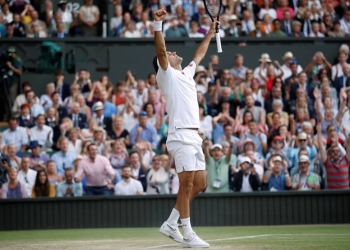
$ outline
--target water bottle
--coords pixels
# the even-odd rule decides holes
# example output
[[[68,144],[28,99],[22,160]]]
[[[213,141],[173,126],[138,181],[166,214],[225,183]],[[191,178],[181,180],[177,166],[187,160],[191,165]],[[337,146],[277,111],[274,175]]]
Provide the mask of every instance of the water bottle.
[[[103,16],[102,32],[102,37],[105,38],[107,37],[107,16],[105,13]]]

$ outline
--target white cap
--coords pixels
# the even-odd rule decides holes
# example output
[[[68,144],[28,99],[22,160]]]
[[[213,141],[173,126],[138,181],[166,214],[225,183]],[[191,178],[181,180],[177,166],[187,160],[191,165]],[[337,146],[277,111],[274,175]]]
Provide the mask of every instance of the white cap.
[[[250,164],[251,163],[251,159],[249,157],[245,156],[241,157],[239,161],[239,165],[244,164],[242,163],[248,162]]]
[[[195,73],[202,72],[206,72],[206,70],[204,66],[202,65],[198,65],[196,69]]]
[[[104,106],[102,102],[98,102],[96,103],[95,103],[93,111],[94,110],[95,111],[104,109]]]
[[[215,144],[211,147],[211,151],[212,150],[216,148],[220,148],[218,149],[222,150],[222,145],[220,144]]]
[[[302,162],[309,162],[309,157],[306,155],[301,155],[299,158],[299,163]]]

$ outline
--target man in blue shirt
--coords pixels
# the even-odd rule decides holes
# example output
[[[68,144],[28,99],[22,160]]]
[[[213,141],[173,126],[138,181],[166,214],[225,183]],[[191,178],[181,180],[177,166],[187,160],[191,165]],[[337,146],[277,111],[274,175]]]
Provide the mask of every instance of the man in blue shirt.
[[[56,196],[59,197],[79,197],[83,195],[83,191],[82,184],[81,182],[77,183],[73,180],[73,177],[74,173],[72,168],[66,168],[64,172],[64,174],[65,180],[58,184],[56,192]]]
[[[104,108],[104,116],[107,117],[111,117],[117,114],[117,109],[115,105],[109,101],[108,100],[108,95],[107,91],[104,90],[100,92],[100,100],[103,104]]]
[[[64,175],[64,170],[67,168],[73,168],[73,163],[76,158],[76,155],[74,151],[68,151],[68,147],[69,143],[68,139],[64,138],[59,141],[59,145],[61,150],[52,155],[52,159],[55,163],[57,168],[57,173],[62,176]]]
[[[18,122],[16,118],[12,117],[14,118],[10,118],[8,122],[8,126],[9,128],[4,131],[2,135],[2,144],[4,145],[15,144],[16,146],[17,151],[19,151],[23,152],[26,150],[28,143],[28,136],[25,128],[18,126]]]
[[[138,124],[130,131],[131,143],[133,146],[137,143],[141,141],[146,141],[152,144],[155,149],[157,146],[158,140],[157,131],[155,127],[151,125],[147,124],[147,114],[145,111],[141,111],[139,115],[139,124]]]

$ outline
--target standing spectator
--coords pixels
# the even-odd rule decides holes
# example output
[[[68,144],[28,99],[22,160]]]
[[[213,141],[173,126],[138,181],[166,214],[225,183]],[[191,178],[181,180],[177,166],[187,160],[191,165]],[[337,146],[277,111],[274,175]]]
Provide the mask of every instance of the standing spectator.
[[[51,82],[46,85],[46,94],[43,94],[40,98],[40,104],[44,107],[45,111],[46,109],[52,106],[52,102],[51,97],[52,93],[55,92],[55,84]],[[61,102],[62,104],[62,99]]]
[[[214,144],[211,148],[210,153],[209,150],[210,145],[209,141],[205,141],[203,147],[203,151],[205,156],[207,175],[207,183],[206,193],[229,193],[229,177],[231,156],[233,151],[233,142],[229,140],[230,147],[226,155],[224,157],[221,144]]]
[[[55,73],[55,91],[59,93],[62,99],[63,100],[65,100],[69,95],[70,97],[70,85],[65,81],[65,77],[64,72],[63,70],[57,70]]]
[[[340,21],[340,24],[343,31],[344,29],[344,31],[347,35],[348,37],[350,34],[350,8],[348,8],[345,12],[343,17]]]
[[[51,0],[45,0],[45,10],[41,12],[40,11],[39,18],[40,20],[46,23],[47,27],[51,27],[50,26],[52,22],[54,13],[53,10],[53,5]]]
[[[139,115],[139,124],[135,125],[131,131],[130,130],[130,134],[131,144],[134,145],[139,142],[143,140],[144,141],[151,143],[154,148],[158,147],[157,146],[158,140],[157,135],[157,131],[155,127],[147,124],[147,112],[143,111],[141,111]]]
[[[128,131],[124,128],[123,123],[123,118],[120,116],[115,116],[113,119],[113,127],[112,131],[108,134],[109,139],[115,140],[120,139],[122,140],[127,147],[130,147],[130,136]]]
[[[13,118],[10,118],[8,122],[8,126],[9,128],[5,130],[2,134],[2,144],[7,145],[11,144],[15,144],[16,146],[17,151],[23,152],[25,151],[28,144],[28,137],[26,133],[26,129],[18,125],[18,122],[16,118],[12,117]]]
[[[305,37],[309,37],[312,30],[311,16],[311,12],[307,10],[304,15],[302,28],[302,32],[303,32]]]
[[[80,139],[79,138],[80,129],[78,128],[72,128],[68,131],[69,135],[69,151],[74,152],[78,155],[80,154],[82,147],[82,140]]]
[[[67,29],[73,21],[73,17],[71,12],[67,9],[67,1],[65,0],[60,0],[58,4],[58,12],[62,13],[62,22],[63,22],[65,27],[65,31],[67,31]]]
[[[103,114],[105,117],[112,118],[118,113],[116,106],[108,100],[108,94],[106,90],[101,90],[100,93],[100,98],[99,98],[101,103],[103,104],[104,108],[104,112]]]
[[[21,18],[19,14],[18,13],[14,13],[13,17],[13,21],[10,23],[11,27],[14,27],[13,36],[16,37],[26,37],[26,33],[25,26],[21,21]]]
[[[8,156],[0,152],[0,190],[4,183],[8,182],[8,180],[7,176],[10,169],[11,164],[9,156]]]
[[[107,158],[98,154],[98,150],[96,144],[91,144],[87,147],[88,153],[88,158],[82,159],[78,166],[78,169],[75,175],[74,179],[78,184],[85,175],[86,181],[86,188],[85,192],[87,196],[96,195],[109,195],[108,185],[111,184],[115,176],[114,171]]]
[[[44,115],[45,113],[45,111],[42,105],[41,105],[37,102],[37,98],[33,90],[30,90],[26,92],[25,95],[27,102],[30,108],[30,110],[31,116],[35,119],[39,114]]]
[[[160,156],[161,155],[155,155],[152,160],[152,167],[148,170],[147,175],[147,186],[146,193],[149,194],[168,194],[170,193],[168,179],[169,181],[169,174],[167,170],[163,165],[162,167],[162,162]]]
[[[317,134],[320,154],[321,160],[324,166],[326,172],[327,178],[327,189],[349,189],[349,178],[350,156],[350,139],[347,140],[346,145],[346,155],[342,156],[340,149],[338,144],[334,144],[329,147],[328,154],[323,144],[322,129],[321,124],[317,124]]]
[[[37,173],[35,183],[32,189],[32,197],[55,197],[56,193],[55,188],[55,186],[50,184],[47,174],[45,170],[39,170]]]
[[[23,158],[22,156],[21,169],[18,173],[17,180],[22,183],[24,183],[26,186],[27,194],[30,198],[32,195],[32,189],[34,185],[36,180],[37,172],[31,169],[30,168],[30,160],[29,156],[24,156]]]
[[[131,177],[136,180],[138,180],[141,182],[144,192],[146,192],[147,186],[147,180],[146,175],[148,171],[149,168],[143,163],[142,156],[138,151],[133,151],[129,153],[129,160],[132,172]]]
[[[13,16],[12,12],[10,12],[8,3],[6,3],[1,6],[1,11],[3,18],[5,24],[10,24],[13,20]]]
[[[247,72],[248,68],[244,66],[244,58],[242,54],[236,54],[234,58],[235,67],[234,65],[234,67],[230,69],[230,73],[235,79],[242,80],[244,79],[246,75],[246,70]]]
[[[232,183],[231,190],[235,192],[246,192],[259,191],[261,187],[261,184],[260,179],[249,157],[242,157],[240,160],[240,170],[236,173],[233,175],[233,179]]]
[[[73,180],[74,172],[72,168],[66,168],[64,174],[64,181],[60,182],[57,187],[56,197],[81,197],[83,194],[83,189],[82,184],[81,182],[77,183]]]
[[[17,178],[18,173],[16,168],[10,168],[8,172],[9,180],[10,181],[2,185],[1,192],[2,199],[26,198],[29,197],[26,189],[26,185],[25,184],[18,181]]]
[[[33,127],[29,130],[27,128],[27,133],[30,140],[31,141],[38,141],[40,145],[42,145],[44,151],[45,151],[51,148],[53,144],[53,129],[45,124],[45,116],[43,115],[38,115],[36,119],[36,123],[37,125]]]
[[[288,5],[288,0],[281,0],[279,1],[278,2],[278,8],[276,9],[277,19],[282,20],[283,20],[283,16],[285,12],[286,11],[290,12],[290,18],[293,19],[294,19],[295,15],[294,10],[290,7]]]
[[[79,13],[80,20],[81,20],[83,24],[82,25],[83,36],[87,37],[88,36],[96,36],[97,34],[97,23],[99,22],[100,16],[100,12],[98,7],[94,5],[93,4],[93,0],[86,0],[84,5],[81,6]]]
[[[143,193],[143,188],[141,182],[132,178],[132,171],[130,166],[126,165],[125,164],[122,168],[122,180],[115,185],[114,194],[117,195],[142,195]]]
[[[122,6],[120,5],[115,5],[114,8],[114,15],[110,20],[110,25],[109,25],[111,32],[112,35],[119,26],[122,22],[123,12]]]
[[[64,170],[67,168],[72,168],[73,166],[73,162],[76,158],[76,156],[75,152],[68,151],[69,147],[69,141],[67,138],[61,137],[57,143],[60,150],[52,155],[52,160],[56,163],[57,169],[57,173],[62,176],[64,175]]]
[[[266,14],[268,14],[272,20],[276,19],[277,17],[276,9],[272,8],[272,1],[268,0],[263,0],[263,4],[261,9],[260,10],[258,15],[259,19],[263,19],[263,16]]]
[[[181,25],[179,25],[179,22],[177,18],[175,17],[173,17],[170,21],[170,26],[165,32],[165,36],[168,38],[179,38],[188,37],[188,34],[185,27]]]
[[[73,124],[74,127],[77,128],[83,129],[87,127],[87,119],[86,115],[81,112],[81,108],[79,103],[78,102],[74,102],[71,109],[71,114],[68,115],[68,117],[72,120]]]
[[[11,144],[7,145],[8,154],[8,157],[10,161],[10,162],[9,166],[17,168],[19,170],[21,167],[21,158],[16,155],[17,151],[16,149],[16,145],[14,144]],[[7,156],[3,154],[1,154],[4,156]],[[1,177],[1,172],[0,175]],[[0,182],[1,184],[1,180]],[[5,173],[6,175],[6,172]]]
[[[290,176],[289,175],[287,166],[283,166],[283,160],[281,156],[277,155],[273,155],[271,160],[269,160],[268,166],[269,170],[266,171],[263,178],[263,185],[265,186],[265,190],[272,191],[281,191],[289,189],[292,185]]]
[[[309,168],[310,162],[308,156],[302,154],[299,158],[299,164],[300,172],[292,176],[292,190],[320,190],[320,178],[316,173],[310,172],[309,173]]]
[[[292,52],[289,51],[284,54],[283,59],[284,63],[281,67],[281,69],[283,72],[282,80],[286,80],[286,79],[291,77],[293,72],[292,73],[292,68],[296,61],[294,56]],[[296,74],[296,76],[301,73],[303,69],[302,68],[299,64],[296,64],[297,69]],[[287,83],[288,85],[288,82]]]
[[[6,63],[7,67],[8,72],[9,70],[8,77],[8,85],[10,88],[9,90],[12,100],[15,100],[18,94],[19,85],[20,81],[20,78],[23,72],[22,73],[23,66],[23,62],[21,58],[17,56],[15,47],[8,47],[7,52],[8,58]]]

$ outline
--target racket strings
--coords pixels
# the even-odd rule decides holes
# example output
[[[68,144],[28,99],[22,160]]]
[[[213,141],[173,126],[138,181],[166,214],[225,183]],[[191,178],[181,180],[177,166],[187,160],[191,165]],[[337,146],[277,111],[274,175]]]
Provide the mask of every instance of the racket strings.
[[[207,0],[206,2],[205,0],[206,7],[207,5],[207,10],[209,13],[213,18],[217,17],[220,13],[220,9],[221,5],[219,0]]]

